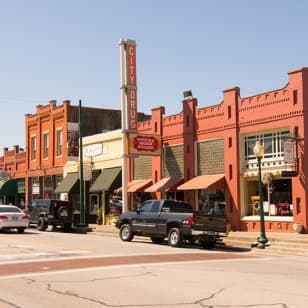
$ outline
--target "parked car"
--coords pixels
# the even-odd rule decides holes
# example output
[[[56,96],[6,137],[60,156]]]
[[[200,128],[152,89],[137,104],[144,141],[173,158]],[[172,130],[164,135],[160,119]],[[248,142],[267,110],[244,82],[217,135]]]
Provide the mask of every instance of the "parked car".
[[[16,206],[10,205],[0,205],[0,229],[2,230],[17,229],[18,233],[24,233],[25,229],[28,227],[29,223],[29,216]]]
[[[60,225],[65,233],[71,230],[73,223],[73,207],[71,202],[67,201],[52,199],[34,199],[31,203],[26,212],[30,215],[30,220],[29,224],[35,224],[40,231],[45,231],[49,225],[56,227]]]
[[[110,210],[110,212],[116,215],[118,215],[122,213],[123,201],[121,199],[115,198],[111,198],[109,202]]]

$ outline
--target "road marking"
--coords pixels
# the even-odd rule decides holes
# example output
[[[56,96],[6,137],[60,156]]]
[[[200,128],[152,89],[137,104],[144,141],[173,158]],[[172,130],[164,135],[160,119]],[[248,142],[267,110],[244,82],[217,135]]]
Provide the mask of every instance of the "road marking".
[[[96,253],[99,251],[91,249],[86,249],[82,247],[76,246],[70,246],[66,244],[63,243],[59,244],[43,241],[30,239],[25,237],[21,236],[17,238],[15,235],[15,237],[11,237],[10,235],[10,240],[12,239],[29,243],[37,244],[40,245],[53,248],[61,248],[74,250],[83,251],[91,253]],[[7,240],[7,237],[6,238]]]
[[[0,280],[19,278],[32,277],[61,274],[71,273],[92,272],[111,270],[120,269],[141,267],[150,266],[155,266],[153,267],[162,266],[175,265],[175,262],[177,265],[186,264],[194,264],[207,263],[226,262],[226,259],[220,259],[216,260],[212,259],[210,260],[203,260],[168,262],[163,262],[131,264],[127,264],[104,266],[90,267],[84,268],[80,268],[57,270],[53,270],[41,272],[32,272],[16,274],[11,274],[0,276]],[[262,258],[256,257],[254,258],[249,258],[250,261],[256,261],[273,260],[273,258]],[[243,262],[243,259],[247,260],[247,258],[239,258],[237,259],[228,259],[228,262]]]
[[[194,254],[196,253],[184,254],[179,253],[177,254],[168,254],[164,255],[160,254],[129,256],[108,257],[86,258],[75,258],[58,260],[54,260],[31,262],[27,261],[18,263],[0,264],[0,275],[17,274],[26,274],[36,272],[38,273],[42,271],[41,267],[49,267],[50,271],[77,269],[84,268],[103,267],[107,267],[115,265],[126,265],[139,264],[163,263],[170,262],[174,264],[181,262],[201,261],[214,260],[251,259],[256,256],[226,253],[206,254]]]

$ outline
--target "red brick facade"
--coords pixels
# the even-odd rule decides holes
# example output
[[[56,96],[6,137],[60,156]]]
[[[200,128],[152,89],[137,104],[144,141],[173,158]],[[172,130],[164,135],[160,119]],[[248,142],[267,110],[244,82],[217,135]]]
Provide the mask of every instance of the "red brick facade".
[[[225,196],[228,218],[233,230],[260,231],[259,217],[253,217],[250,212],[250,199],[257,182],[257,165],[254,159],[246,158],[245,148],[249,146],[249,138],[255,135],[260,135],[266,140],[267,136],[272,134],[273,154],[276,158],[262,159],[262,172],[269,173],[275,184],[274,191],[270,197],[278,203],[279,194],[286,199],[290,197],[291,211],[293,215],[277,217],[279,215],[265,217],[266,231],[293,232],[293,223],[300,223],[304,228],[305,233],[308,229],[307,194],[308,190],[306,182],[308,164],[305,164],[304,156],[308,133],[307,105],[308,97],[308,68],[289,71],[289,83],[283,88],[249,97],[241,97],[239,87],[230,88],[223,91],[224,97],[220,104],[203,108],[198,108],[196,99],[190,96],[183,101],[183,109],[181,113],[168,116],[164,116],[164,107],[152,109],[152,120],[140,123],[137,130],[141,133],[161,134],[163,150],[165,146],[176,145],[184,145],[184,177],[186,181],[198,175],[198,159],[196,151],[199,142],[223,139],[225,187]],[[304,139],[298,144],[299,158],[299,176],[286,178],[281,176],[281,171],[294,169],[293,165],[283,163],[283,155],[275,147],[281,147],[277,140],[284,131],[288,131],[291,136],[296,126],[298,130],[298,136]],[[154,183],[162,178],[164,156],[162,153],[162,159],[158,157],[152,157],[152,179]],[[198,191],[185,191],[185,200],[190,201],[197,207]],[[288,184],[291,188],[288,196],[280,186]],[[130,168],[130,181],[134,177],[132,168]],[[153,197],[161,197],[161,193],[155,193]],[[252,173],[248,178],[245,176]]]
[[[305,147],[308,130],[307,106],[308,96],[308,67],[290,71],[288,84],[283,88],[247,97],[241,97],[239,87],[230,88],[223,91],[223,100],[220,104],[207,107],[198,107],[197,99],[191,96],[184,98],[182,112],[166,116],[164,107],[153,108],[151,119],[138,123],[138,133],[160,134],[162,142],[162,156],[147,157],[152,162],[145,167],[150,168],[150,177],[154,183],[165,177],[184,177],[184,183],[197,176],[224,174],[224,196],[228,220],[233,230],[252,231],[260,231],[259,217],[252,203],[253,198],[257,194],[258,171],[256,159],[252,152],[252,146],[258,138],[263,141],[265,148],[265,154],[261,161],[262,176],[271,178],[271,185],[264,185],[264,190],[267,195],[267,214],[265,218],[266,230],[276,232],[293,232],[293,224],[297,223],[303,225],[303,232],[308,233],[307,187],[306,178],[308,174],[308,165],[305,161]],[[26,205],[33,196],[47,197],[54,196],[54,190],[63,174],[63,166],[71,156],[69,152],[73,149],[69,140],[69,123],[78,123],[77,108],[66,101],[59,107],[52,100],[47,106],[37,106],[35,115],[26,115],[26,148],[24,153],[16,145],[13,150],[4,149],[4,155],[0,159],[0,169],[6,170],[14,179],[25,179],[25,193]],[[92,108],[85,108],[86,135],[101,132],[103,128],[114,129],[120,127],[120,110],[109,111]],[[289,177],[282,176],[284,171],[294,170],[294,164],[284,163],[283,145],[286,138],[293,137],[296,130],[299,140],[297,149],[299,160],[298,176]],[[209,201],[221,190],[218,186],[205,192],[198,190],[181,190],[184,199],[191,202],[195,208],[200,209],[201,205],[200,201]],[[128,181],[135,179],[134,158],[128,161]],[[58,151],[58,131],[61,131],[61,156]],[[158,198],[165,197],[164,192],[154,192],[151,197]],[[288,205],[288,209],[282,209],[283,204]],[[145,158],[141,165],[149,162]],[[48,139],[48,149],[44,144]],[[75,157],[79,154],[72,151]],[[99,126],[103,122],[105,127]]]

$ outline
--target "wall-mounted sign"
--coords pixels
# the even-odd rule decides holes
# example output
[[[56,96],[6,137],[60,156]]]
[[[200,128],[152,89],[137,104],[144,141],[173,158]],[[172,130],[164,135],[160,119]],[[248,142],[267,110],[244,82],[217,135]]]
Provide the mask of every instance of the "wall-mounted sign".
[[[9,178],[9,174],[4,170],[1,169],[0,172],[0,180],[5,180]]]
[[[89,157],[92,157],[97,156],[102,154],[103,150],[103,144],[101,143],[97,143],[99,144],[95,144],[87,145],[85,148],[85,155]]]
[[[128,136],[128,154],[146,155],[151,156],[160,155],[161,153],[161,139],[159,135],[152,135],[144,134],[130,133]]]

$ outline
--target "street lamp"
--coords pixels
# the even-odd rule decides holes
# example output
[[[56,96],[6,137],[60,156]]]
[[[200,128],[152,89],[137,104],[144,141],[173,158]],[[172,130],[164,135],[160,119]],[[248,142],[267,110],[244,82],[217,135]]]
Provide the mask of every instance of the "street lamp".
[[[257,247],[263,249],[265,248],[265,245],[268,241],[265,234],[264,212],[263,201],[263,191],[262,187],[261,170],[261,160],[264,154],[264,148],[262,144],[257,139],[255,147],[253,149],[254,155],[256,156],[258,163],[258,189],[259,193],[260,211],[260,235],[257,239]]]

